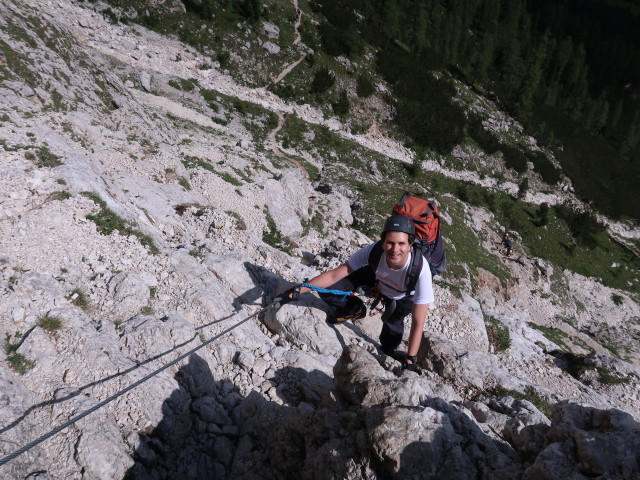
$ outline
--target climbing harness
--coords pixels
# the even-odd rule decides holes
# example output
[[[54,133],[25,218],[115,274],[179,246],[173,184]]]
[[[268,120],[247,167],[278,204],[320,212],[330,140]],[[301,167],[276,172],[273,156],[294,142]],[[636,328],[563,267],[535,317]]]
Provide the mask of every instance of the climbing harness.
[[[273,303],[238,322],[200,345],[190,350],[182,355],[120,391],[114,394],[85,411],[73,417],[69,420],[36,439],[12,453],[0,459],[0,467],[68,427],[135,388],[158,374],[183,360],[202,348],[235,329],[273,306],[275,302],[271,302]]]

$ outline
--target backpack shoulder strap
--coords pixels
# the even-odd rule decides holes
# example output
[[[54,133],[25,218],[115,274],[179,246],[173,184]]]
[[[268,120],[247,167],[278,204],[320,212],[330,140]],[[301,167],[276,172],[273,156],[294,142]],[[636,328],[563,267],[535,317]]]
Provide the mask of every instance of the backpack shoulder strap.
[[[412,261],[409,272],[406,277],[406,288],[407,294],[415,289],[423,266],[424,258],[423,252],[424,246],[423,244],[418,245],[414,244],[414,246],[412,249]]]
[[[375,272],[377,268],[383,253],[382,242],[380,239],[379,241],[375,243],[369,255],[368,262],[369,265],[373,270]]]

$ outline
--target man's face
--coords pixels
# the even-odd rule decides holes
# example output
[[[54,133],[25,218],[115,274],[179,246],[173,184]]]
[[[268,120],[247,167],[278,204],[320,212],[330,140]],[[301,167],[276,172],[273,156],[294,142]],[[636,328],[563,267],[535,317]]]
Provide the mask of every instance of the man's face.
[[[383,251],[389,267],[393,269],[400,269],[407,263],[411,246],[409,242],[409,234],[402,232],[387,232],[383,244]]]

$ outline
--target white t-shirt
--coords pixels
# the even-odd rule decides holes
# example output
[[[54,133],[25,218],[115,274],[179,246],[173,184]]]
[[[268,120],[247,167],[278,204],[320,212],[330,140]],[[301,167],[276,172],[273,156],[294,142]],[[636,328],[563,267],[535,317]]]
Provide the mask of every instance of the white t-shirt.
[[[406,276],[409,272],[412,260],[413,250],[409,254],[408,262],[400,269],[395,270],[388,267],[384,252],[381,257],[379,263],[375,272],[379,290],[381,294],[389,298],[398,300],[408,295],[404,290],[406,282]],[[424,259],[415,290],[413,293],[413,300],[414,304],[430,304],[434,302],[434,298],[431,272],[427,261]],[[375,244],[375,243],[358,250],[348,259],[348,264],[353,270],[357,270],[367,265],[370,254]]]

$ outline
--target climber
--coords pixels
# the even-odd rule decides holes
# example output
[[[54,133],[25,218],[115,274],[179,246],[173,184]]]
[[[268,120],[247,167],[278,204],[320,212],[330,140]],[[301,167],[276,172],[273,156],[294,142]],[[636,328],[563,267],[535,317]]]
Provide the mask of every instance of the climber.
[[[500,244],[504,246],[506,250],[505,256],[510,256],[512,252],[512,243],[509,237],[509,235],[507,231],[504,235]]]
[[[393,215],[386,220],[381,236],[381,240],[358,250],[343,264],[336,268],[318,275],[307,283],[313,286],[348,291],[354,291],[360,288],[369,289],[377,293],[374,304],[381,300],[384,304],[383,323],[380,339],[382,350],[386,355],[400,358],[404,369],[416,370],[417,356],[422,337],[423,328],[429,305],[434,301],[431,272],[427,261],[412,263],[412,259],[416,252],[412,247],[415,234],[413,221],[401,215]],[[331,308],[327,318],[329,323],[336,323],[365,317],[367,309],[362,300],[356,296],[342,297],[324,293],[320,295]],[[403,357],[394,351],[401,343],[404,331],[404,317],[410,313],[412,320],[407,353]],[[406,291],[407,277],[415,264],[420,266],[414,291]],[[285,303],[310,290],[306,287],[294,287],[282,294]],[[381,253],[376,256],[376,250]]]

